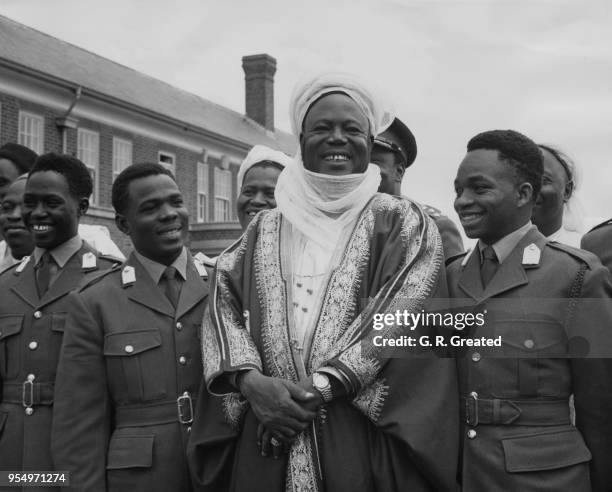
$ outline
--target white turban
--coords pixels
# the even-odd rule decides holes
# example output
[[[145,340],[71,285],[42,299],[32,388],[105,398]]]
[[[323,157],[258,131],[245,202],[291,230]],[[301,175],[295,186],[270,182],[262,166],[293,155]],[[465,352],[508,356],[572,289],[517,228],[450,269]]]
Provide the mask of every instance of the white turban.
[[[275,150],[263,145],[255,145],[249,152],[241,164],[237,176],[237,181],[238,189],[241,189],[244,177],[248,170],[255,165],[264,161],[271,161],[277,163],[283,168],[290,164],[291,158],[282,152]]]
[[[369,121],[371,135],[377,135],[384,131],[393,121],[393,115],[387,106],[378,95],[362,81],[353,75],[340,72],[327,72],[305,78],[297,84],[292,93],[290,104],[290,113],[293,133],[297,136],[301,134],[303,121],[310,106],[323,95],[332,92],[342,92],[354,100]]]
[[[364,172],[338,176],[312,172],[305,169],[300,149],[291,162],[280,174],[275,191],[277,207],[285,218],[308,239],[316,243],[327,251],[344,248],[343,239],[348,237],[347,231],[352,230],[360,213],[372,197],[376,194],[381,179],[379,167],[370,163]],[[308,77],[297,84],[293,91],[290,104],[290,114],[293,130],[296,136],[300,135],[304,118],[310,106],[322,96],[331,92],[341,92],[350,97],[358,106],[369,121],[369,131],[371,135],[376,135],[385,130],[393,120],[393,116],[377,96],[354,76],[343,73],[326,72],[313,77]]]

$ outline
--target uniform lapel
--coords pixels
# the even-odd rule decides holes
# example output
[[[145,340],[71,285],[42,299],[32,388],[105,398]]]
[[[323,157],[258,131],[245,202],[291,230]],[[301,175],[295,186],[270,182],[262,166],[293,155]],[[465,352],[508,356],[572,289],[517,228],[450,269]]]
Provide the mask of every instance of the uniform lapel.
[[[23,270],[19,273],[17,272],[18,266],[12,274],[19,276],[14,285],[11,289],[22,299],[33,307],[36,307],[39,303],[39,299],[36,285],[36,281],[34,269],[34,258],[32,256]]]
[[[126,287],[126,294],[128,298],[153,310],[173,318],[175,314],[175,310],[170,301],[151,277],[142,265],[137,259],[133,253],[125,264],[134,268],[136,280],[132,285]]]
[[[478,246],[475,246],[470,254],[465,267],[462,267],[462,271],[459,278],[458,285],[462,291],[475,300],[480,300],[483,296],[483,290],[480,272],[480,256]]]
[[[509,290],[528,283],[528,279],[525,268],[538,268],[540,263],[533,265],[523,265],[523,257],[525,248],[532,243],[536,243],[541,252],[546,240],[535,227],[527,232],[510,254],[502,263],[496,273],[487,286],[484,292],[484,297],[487,298],[493,297]]]
[[[60,297],[65,295],[76,288],[83,275],[81,268],[81,260],[83,253],[87,251],[83,247],[71,257],[60,271],[55,279],[43,296],[38,307],[42,307],[51,303]]]
[[[185,282],[181,289],[180,295],[176,311],[176,319],[178,319],[193,308],[193,306],[202,300],[208,293],[208,289],[207,285],[198,274],[193,262],[194,261],[191,255],[188,253],[186,276],[187,277]]]

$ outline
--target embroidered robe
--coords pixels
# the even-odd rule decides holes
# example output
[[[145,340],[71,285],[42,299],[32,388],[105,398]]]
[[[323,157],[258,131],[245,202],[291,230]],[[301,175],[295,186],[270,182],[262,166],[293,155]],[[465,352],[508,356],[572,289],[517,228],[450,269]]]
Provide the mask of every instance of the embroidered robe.
[[[391,326],[379,331],[373,330],[372,315],[405,310],[419,313],[435,295],[446,296],[446,289],[441,238],[433,221],[408,199],[378,193],[362,211],[339,263],[329,277],[307,353],[303,355],[291,340],[292,300],[287,288],[291,283],[286,277],[282,228],[286,225],[278,209],[262,212],[252,222],[242,238],[218,257],[208,316],[203,323],[203,354],[205,383],[212,394],[225,394],[222,412],[214,402],[199,401],[189,451],[194,478],[201,490],[270,491],[388,491],[455,490],[458,437],[458,396],[454,360],[436,357],[430,350],[404,350],[398,358],[387,358],[373,342],[373,335],[394,336],[409,333],[406,326]],[[322,406],[310,428],[299,435],[284,459],[263,458],[256,443],[257,419],[244,399],[229,382],[232,372],[255,367],[266,375],[298,382],[323,366],[332,366],[346,376],[353,392],[350,398],[338,399]]]

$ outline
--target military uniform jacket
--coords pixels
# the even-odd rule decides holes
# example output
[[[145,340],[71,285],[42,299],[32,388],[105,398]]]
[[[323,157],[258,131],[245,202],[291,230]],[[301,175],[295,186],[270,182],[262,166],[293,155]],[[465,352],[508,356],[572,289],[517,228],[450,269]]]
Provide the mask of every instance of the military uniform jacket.
[[[108,269],[118,261],[108,257],[100,256],[84,242],[81,249],[68,260],[41,299],[38,294],[33,261],[25,260],[0,275],[0,396],[0,470],[52,470],[50,443],[54,384],[66,318],[69,311],[68,294],[80,283],[99,275],[101,270]]]
[[[608,269],[612,271],[612,218],[604,223],[600,224],[584,235],[581,241],[581,248],[590,251],[599,257],[601,261]]]
[[[480,260],[478,250],[448,265],[449,294],[470,306],[486,307],[485,323],[463,336],[473,338],[502,336],[502,347],[466,347],[459,352],[458,359],[463,427],[462,460],[463,490],[467,492],[500,490],[525,491],[612,491],[612,389],[610,363],[612,332],[612,283],[609,271],[590,253],[556,243],[550,243],[533,227],[503,262],[484,290],[480,277]],[[575,398],[576,428],[569,422],[568,397],[573,393]]]
[[[133,254],[124,265],[71,296],[71,315],[67,322],[67,333],[58,370],[56,397],[58,403],[53,424],[52,453],[57,468],[71,472],[71,490],[92,492],[101,491],[186,491],[191,489],[185,455],[192,417],[191,413],[202,376],[202,369],[199,334],[208,289],[204,271],[198,272],[192,258],[188,257],[187,278],[182,286],[176,310]]]

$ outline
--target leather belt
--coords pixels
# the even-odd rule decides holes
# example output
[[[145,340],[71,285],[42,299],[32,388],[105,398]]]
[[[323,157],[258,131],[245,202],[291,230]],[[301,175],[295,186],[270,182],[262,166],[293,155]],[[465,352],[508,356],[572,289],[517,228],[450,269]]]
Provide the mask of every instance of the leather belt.
[[[53,404],[54,390],[54,383],[36,383],[29,380],[22,383],[2,383],[2,403],[16,404],[25,407],[32,407],[38,405],[45,405],[49,406]]]
[[[465,422],[472,427],[481,424],[500,425],[550,426],[570,424],[569,403],[568,399],[562,400],[519,400],[497,399],[484,399],[472,394],[467,397],[463,397],[462,413]]]
[[[191,395],[189,392],[185,392],[175,400],[164,401],[153,404],[145,405],[141,404],[135,405],[127,405],[116,407],[115,412],[115,428],[128,427],[135,427],[164,424],[176,422],[186,425],[192,423],[193,419],[193,401],[196,397]]]

